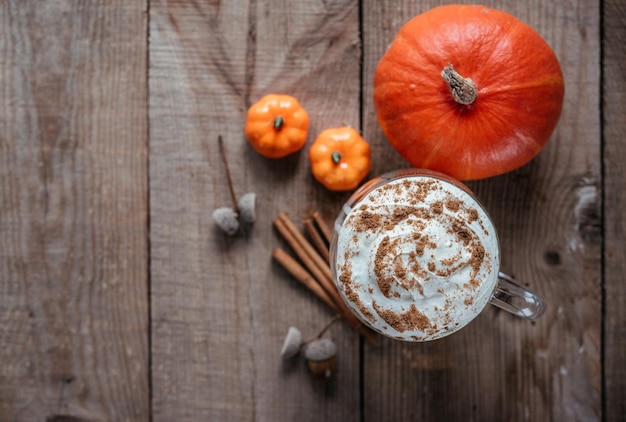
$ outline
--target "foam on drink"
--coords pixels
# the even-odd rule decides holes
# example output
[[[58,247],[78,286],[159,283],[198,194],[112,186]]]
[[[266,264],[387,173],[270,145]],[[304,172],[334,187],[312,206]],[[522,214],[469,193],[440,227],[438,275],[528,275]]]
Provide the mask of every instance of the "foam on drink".
[[[443,337],[463,327],[478,315],[490,299],[498,279],[499,251],[497,236],[491,221],[478,202],[468,193],[456,185],[428,176],[410,176],[389,182],[374,189],[352,207],[344,210],[346,218],[337,222],[334,269],[340,293],[356,315],[366,324],[382,334],[407,341],[425,341]]]

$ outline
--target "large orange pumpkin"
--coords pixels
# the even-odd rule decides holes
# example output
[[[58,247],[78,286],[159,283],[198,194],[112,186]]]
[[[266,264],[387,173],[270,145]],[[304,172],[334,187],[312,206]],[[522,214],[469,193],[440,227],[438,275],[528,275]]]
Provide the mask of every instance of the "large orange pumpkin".
[[[415,17],[403,26],[376,68],[374,79],[374,103],[379,123],[388,140],[406,160],[414,166],[436,170],[462,180],[486,178],[516,169],[531,160],[547,143],[560,117],[564,92],[562,71],[553,51],[536,31],[510,14],[479,5],[449,5],[435,8]]]

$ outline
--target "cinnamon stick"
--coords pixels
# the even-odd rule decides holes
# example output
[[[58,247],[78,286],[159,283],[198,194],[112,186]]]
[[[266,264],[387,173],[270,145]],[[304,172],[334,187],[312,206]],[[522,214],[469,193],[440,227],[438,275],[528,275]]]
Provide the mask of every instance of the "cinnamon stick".
[[[297,255],[332,299],[337,306],[339,312],[346,321],[370,342],[374,341],[376,335],[364,326],[352,313],[340,296],[338,291],[334,284],[329,264],[324,261],[302,234],[298,230],[285,213],[281,213],[274,221],[274,225]]]
[[[315,211],[312,213],[312,217],[320,231],[324,237],[326,241],[326,242],[330,244],[331,240],[331,231],[324,221],[319,213],[320,212]]]
[[[329,248],[317,229],[312,218],[308,218],[304,220],[305,231],[306,231],[314,246],[319,253],[326,262],[329,262]]]
[[[281,213],[278,217],[284,224],[289,232],[296,240],[300,247],[304,249],[305,252],[322,273],[324,278],[332,285],[332,290],[337,291],[334,287],[332,273],[328,261],[324,261],[323,259],[315,250],[285,213]],[[318,281],[322,282],[322,280],[318,277]],[[343,301],[339,300],[343,303]]]
[[[318,266],[298,240],[289,229],[284,221],[279,217],[274,220],[274,225],[279,232],[297,256],[308,270],[333,300],[333,301],[338,307],[341,300],[338,296],[336,289],[332,285],[325,276],[322,269]]]
[[[272,253],[272,257],[288,272],[297,280],[308,288],[334,311],[337,312],[337,307],[333,301],[326,292],[307,270],[303,267],[294,259],[283,250],[280,248],[275,248]]]

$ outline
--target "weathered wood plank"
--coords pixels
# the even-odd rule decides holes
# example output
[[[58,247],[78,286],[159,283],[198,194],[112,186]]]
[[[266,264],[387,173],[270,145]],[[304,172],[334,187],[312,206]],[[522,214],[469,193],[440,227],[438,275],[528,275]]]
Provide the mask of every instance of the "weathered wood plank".
[[[274,2],[257,0],[233,2],[152,1],[150,25],[150,161],[153,375],[153,412],[155,420],[359,420],[359,338],[343,324],[331,328],[339,349],[339,371],[328,385],[312,381],[301,361],[283,364],[279,352],[289,325],[296,325],[309,338],[332,317],[323,305],[270,260],[271,248],[284,245],[270,225],[280,211],[287,211],[295,222],[301,221],[309,207],[317,207],[328,220],[347,196],[330,194],[310,177],[306,150],[285,159],[269,160],[257,155],[242,137],[246,108],[266,93],[288,93],[298,98],[311,115],[309,142],[325,127],[359,124],[359,65],[358,2],[352,0],[329,2]],[[230,239],[214,227],[210,213],[215,207],[231,205],[225,174],[218,150],[217,134],[223,134],[237,195],[252,191],[257,192],[258,222],[246,233]]]
[[[604,1],[603,56],[603,120],[605,177],[604,184],[605,250],[604,254],[605,270],[604,348],[605,406],[607,421],[623,421],[626,414],[626,368],[623,363],[626,352],[626,283],[624,283],[626,249],[624,243],[626,232],[624,225],[626,201],[624,195],[624,183],[626,179],[626,149],[623,142],[626,137],[626,72],[624,68],[626,61],[626,12],[622,2],[615,0]]]
[[[80,2],[56,0],[47,2],[16,0],[0,4],[0,246],[0,421],[107,420],[147,420],[149,412],[148,369],[147,236],[146,1],[92,1],[88,6]]]
[[[486,5],[508,11],[533,26],[555,50],[563,68],[566,84],[566,97],[562,117],[551,142],[538,158],[523,168],[506,175],[470,184],[492,214],[501,238],[503,270],[510,273],[545,297],[549,304],[548,313],[534,325],[490,308],[461,333],[435,343],[412,345],[389,341],[365,349],[364,375],[365,389],[365,420],[596,420],[601,416],[600,345],[601,307],[600,155],[599,80],[599,5],[598,1],[540,2],[489,1]],[[411,17],[443,2],[436,1],[392,3],[365,1],[363,5],[365,98],[364,133],[374,146],[374,156],[385,158],[374,163],[374,173],[406,165],[388,146],[377,126],[371,101],[371,79],[376,65],[398,28]]]

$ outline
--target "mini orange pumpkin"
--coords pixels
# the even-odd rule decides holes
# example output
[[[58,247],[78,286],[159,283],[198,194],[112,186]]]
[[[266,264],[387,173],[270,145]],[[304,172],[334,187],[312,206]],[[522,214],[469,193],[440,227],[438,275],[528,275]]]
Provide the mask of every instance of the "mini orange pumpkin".
[[[268,94],[250,107],[248,111],[245,127],[245,135],[252,147],[260,154],[268,158],[280,158],[295,152],[302,148],[306,141],[309,122],[309,117],[307,112],[294,97],[288,95]]]
[[[389,141],[412,166],[434,169],[462,180],[478,179],[498,175],[522,166],[534,157],[547,143],[560,117],[564,92],[563,76],[557,58],[546,42],[529,26],[509,14],[479,5],[449,5],[435,8],[415,17],[403,26],[376,68],[374,80],[374,103],[379,123]]]
[[[348,127],[341,127],[327,129],[321,132],[309,150],[309,156],[313,177],[327,188],[334,191],[344,191],[356,188],[370,170],[370,146],[355,129]]]

